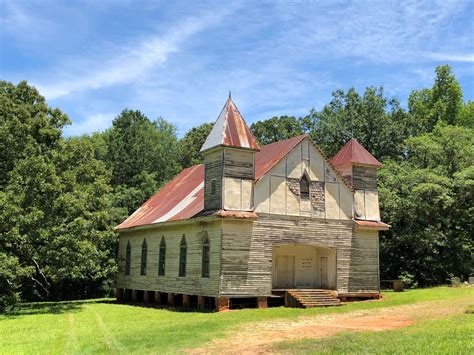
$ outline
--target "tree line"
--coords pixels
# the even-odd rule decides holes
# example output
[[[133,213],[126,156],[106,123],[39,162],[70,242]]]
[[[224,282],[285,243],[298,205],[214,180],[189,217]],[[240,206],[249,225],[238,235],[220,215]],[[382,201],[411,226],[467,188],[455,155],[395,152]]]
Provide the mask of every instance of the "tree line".
[[[151,120],[139,111],[125,109],[113,120],[112,127],[101,133],[67,138],[63,137],[63,128],[71,122],[65,113],[56,108],[50,107],[38,91],[25,81],[16,85],[0,80],[0,311],[8,310],[19,301],[72,299],[102,296],[113,293],[116,270],[117,236],[113,229],[183,168],[202,162],[199,150],[212,127],[209,122],[193,128],[179,140],[175,125],[162,118]],[[449,66],[436,67],[436,77],[433,87],[410,92],[407,110],[394,98],[387,98],[382,87],[369,87],[362,94],[353,89],[333,91],[332,100],[319,111],[313,109],[304,117],[282,116],[253,123],[250,128],[260,143],[266,144],[306,133],[331,157],[353,136],[385,165],[379,172],[379,189],[382,219],[393,227],[381,235],[380,248],[382,278],[401,278],[414,287],[440,284],[453,275],[465,277],[474,273],[473,205],[474,157],[474,103],[463,101],[461,88]]]

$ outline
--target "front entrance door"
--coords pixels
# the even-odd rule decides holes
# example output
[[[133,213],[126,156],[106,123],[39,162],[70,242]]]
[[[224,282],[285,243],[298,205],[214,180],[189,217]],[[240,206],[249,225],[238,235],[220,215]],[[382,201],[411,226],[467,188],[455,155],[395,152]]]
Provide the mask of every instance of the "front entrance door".
[[[289,255],[278,255],[276,261],[276,284],[277,282],[276,288],[295,288],[295,256]]]
[[[323,256],[321,257],[320,258],[320,272],[321,288],[325,289],[329,288],[328,268],[328,257]]]

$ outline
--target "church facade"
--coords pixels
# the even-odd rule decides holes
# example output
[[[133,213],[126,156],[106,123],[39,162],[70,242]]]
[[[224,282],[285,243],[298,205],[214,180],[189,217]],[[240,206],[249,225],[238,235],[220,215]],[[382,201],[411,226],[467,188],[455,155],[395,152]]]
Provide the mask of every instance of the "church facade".
[[[226,309],[243,300],[265,308],[269,301],[280,299],[285,305],[305,307],[336,304],[341,299],[379,297],[379,231],[389,229],[388,225],[380,221],[376,172],[381,164],[353,138],[330,161],[306,134],[260,147],[233,101],[229,97],[201,150],[205,163],[185,169],[115,229],[119,232],[119,268],[117,280],[117,298],[121,300],[151,302],[173,305],[214,307],[218,310]]]

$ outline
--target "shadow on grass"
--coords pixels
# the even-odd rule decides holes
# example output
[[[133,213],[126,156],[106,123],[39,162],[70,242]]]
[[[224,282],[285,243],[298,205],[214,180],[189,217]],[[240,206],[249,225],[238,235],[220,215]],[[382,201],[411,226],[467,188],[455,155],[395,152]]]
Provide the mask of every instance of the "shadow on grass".
[[[110,302],[115,304],[133,307],[142,308],[147,308],[151,309],[168,311],[172,312],[181,313],[217,313],[213,307],[208,307],[200,309],[196,307],[171,306],[153,303],[138,302],[118,301],[112,301]]]
[[[18,308],[14,312],[4,315],[8,318],[14,318],[26,315],[51,314],[60,314],[68,312],[76,312],[81,310],[85,305],[90,304],[112,304],[116,303],[115,300],[101,299],[96,299],[92,300],[66,301],[40,302],[24,303],[20,304]]]

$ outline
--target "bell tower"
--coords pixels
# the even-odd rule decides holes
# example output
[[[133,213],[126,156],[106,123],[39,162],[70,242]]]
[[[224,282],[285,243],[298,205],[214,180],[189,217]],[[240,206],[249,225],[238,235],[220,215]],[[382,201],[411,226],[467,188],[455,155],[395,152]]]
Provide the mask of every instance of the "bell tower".
[[[355,139],[351,138],[330,161],[334,166],[351,185],[354,191],[354,217],[361,220],[380,221],[380,217],[377,186],[377,169],[383,165]]]
[[[230,96],[227,100],[212,129],[201,149],[204,160],[205,170],[204,193],[204,211],[220,210],[253,211],[253,183],[255,176],[254,154],[261,149]]]

